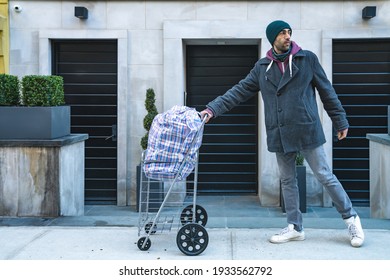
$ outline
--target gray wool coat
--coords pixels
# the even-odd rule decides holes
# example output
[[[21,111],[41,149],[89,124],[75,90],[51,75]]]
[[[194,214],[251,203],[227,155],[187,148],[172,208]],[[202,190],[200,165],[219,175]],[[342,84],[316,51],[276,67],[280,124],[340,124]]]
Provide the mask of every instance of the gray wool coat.
[[[331,119],[334,127],[338,132],[349,127],[345,111],[342,106],[316,55],[312,52],[307,50],[301,50],[293,56],[291,78],[289,68],[282,74],[275,62],[267,72],[267,68],[271,61],[267,58],[263,58],[258,61],[248,75],[224,94],[211,101],[207,106],[213,113],[217,117],[250,98],[260,91],[264,104],[265,123],[267,136],[267,144],[269,152],[281,152],[286,153],[315,148],[326,142],[317,106],[315,89],[317,89],[325,110]]]

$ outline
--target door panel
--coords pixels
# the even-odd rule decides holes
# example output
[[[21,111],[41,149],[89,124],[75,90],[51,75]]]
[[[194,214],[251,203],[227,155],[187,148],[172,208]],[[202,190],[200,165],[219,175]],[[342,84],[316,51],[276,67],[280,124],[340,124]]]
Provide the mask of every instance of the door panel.
[[[258,95],[219,117],[210,121],[205,127],[203,141],[200,151],[198,178],[198,189],[199,193],[216,194],[237,193],[241,194],[248,193],[256,193],[258,188],[258,146],[257,142],[258,134]],[[224,93],[248,74],[258,59],[258,46],[214,46],[197,46],[187,46],[187,93],[186,104],[199,110],[203,110],[206,104],[218,96]],[[189,179],[193,178],[192,174]]]
[[[333,164],[334,172],[341,182],[355,205],[369,206],[369,143],[365,136],[369,133],[387,133],[387,107],[390,103],[390,39],[346,39],[333,41],[333,85],[346,111],[350,126],[347,139],[335,143],[333,149]]]
[[[85,143],[85,204],[116,204],[117,194],[117,143],[114,137],[109,138],[113,131],[113,126],[117,126],[117,40],[55,40],[53,44],[53,74],[59,75],[64,78],[65,98],[66,104],[71,105],[71,133],[87,133],[90,137]]]

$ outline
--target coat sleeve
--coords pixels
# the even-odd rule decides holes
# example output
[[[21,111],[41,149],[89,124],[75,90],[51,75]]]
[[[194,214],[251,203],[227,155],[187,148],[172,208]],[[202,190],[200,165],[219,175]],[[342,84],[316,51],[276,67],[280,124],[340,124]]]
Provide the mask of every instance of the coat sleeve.
[[[241,103],[246,101],[253,96],[258,93],[260,89],[259,84],[258,62],[247,76],[230,89],[223,95],[219,96],[205,106],[210,109],[213,113],[213,117],[217,117],[230,110]]]
[[[328,79],[323,68],[320,64],[317,56],[313,53],[311,53],[312,58],[313,78],[313,83],[319,94],[321,100],[328,115],[331,119],[334,127],[337,131],[343,130],[349,127],[349,124],[346,115],[346,113],[332,85]]]

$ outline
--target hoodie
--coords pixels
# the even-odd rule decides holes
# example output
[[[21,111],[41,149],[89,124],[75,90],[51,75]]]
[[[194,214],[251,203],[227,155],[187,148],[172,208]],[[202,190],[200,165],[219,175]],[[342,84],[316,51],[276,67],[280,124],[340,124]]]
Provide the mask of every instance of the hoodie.
[[[290,54],[283,62],[279,60],[273,56],[272,47],[266,54],[266,56],[271,62],[267,68],[266,72],[270,69],[273,63],[275,61],[283,75],[284,71],[285,72],[287,65],[289,65],[290,77],[292,77],[292,58],[301,48],[293,41],[291,41],[291,50]]]

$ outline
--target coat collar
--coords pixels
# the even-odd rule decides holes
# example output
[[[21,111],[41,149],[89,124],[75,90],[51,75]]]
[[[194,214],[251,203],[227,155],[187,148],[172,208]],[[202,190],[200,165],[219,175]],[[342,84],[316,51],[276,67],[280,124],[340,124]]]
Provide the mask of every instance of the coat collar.
[[[271,67],[265,74],[265,79],[270,81],[277,89],[278,92],[281,89],[286,85],[296,76],[299,71],[299,68],[295,65],[294,61],[292,61],[292,77],[290,77],[289,71],[285,71],[285,72],[282,77],[282,72],[278,69],[277,65]],[[266,67],[272,62],[269,58],[263,58],[258,62]],[[301,50],[293,56],[293,59],[296,57],[303,57],[307,55]]]

